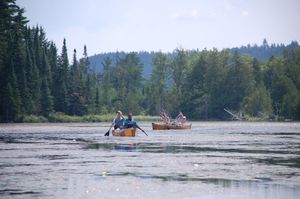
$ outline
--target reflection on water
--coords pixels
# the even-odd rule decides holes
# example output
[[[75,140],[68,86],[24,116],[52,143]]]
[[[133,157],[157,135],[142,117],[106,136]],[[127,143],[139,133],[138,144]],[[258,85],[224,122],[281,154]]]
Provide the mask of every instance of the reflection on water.
[[[176,145],[168,145],[164,143],[134,143],[130,144],[104,143],[90,143],[85,147],[88,149],[103,149],[112,150],[112,149],[124,151],[135,149],[137,151],[145,153],[198,153],[213,152],[236,153],[245,153],[268,154],[295,154],[300,155],[300,151],[292,151],[274,150],[270,149],[266,150],[246,149],[224,148],[218,148],[218,146],[214,147],[202,147],[198,145],[190,145],[186,144]],[[293,158],[296,162],[300,160],[297,158]]]
[[[253,199],[259,198],[286,199],[298,199],[300,194],[300,123],[266,123],[218,122],[194,122],[192,130],[180,131],[151,131],[151,123],[141,123],[142,128],[150,135],[146,137],[141,131],[134,138],[112,137],[103,137],[104,133],[107,131],[109,124],[38,124],[0,125],[0,198],[18,197],[23,198],[156,198],[226,198],[230,199],[237,198]]]

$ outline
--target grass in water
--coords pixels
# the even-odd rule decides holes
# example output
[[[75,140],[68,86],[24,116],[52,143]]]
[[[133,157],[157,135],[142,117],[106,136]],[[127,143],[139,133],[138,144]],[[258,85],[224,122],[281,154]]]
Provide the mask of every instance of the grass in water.
[[[21,122],[30,123],[37,123],[48,122],[59,123],[80,122],[111,122],[115,116],[115,114],[92,115],[76,116],[64,115],[66,114],[60,113],[52,113],[46,117],[42,116],[30,115],[26,115],[21,118]],[[155,116],[137,115],[138,116],[134,116],[134,120],[139,121],[160,121],[160,117],[159,116]]]

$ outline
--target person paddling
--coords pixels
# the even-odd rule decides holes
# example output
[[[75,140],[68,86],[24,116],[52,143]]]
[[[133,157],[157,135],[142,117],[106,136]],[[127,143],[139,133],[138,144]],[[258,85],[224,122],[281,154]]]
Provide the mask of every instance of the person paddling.
[[[180,125],[178,126],[183,125],[184,125],[186,121],[186,116],[183,115],[182,112],[179,112],[179,113],[175,120],[175,125]]]
[[[124,124],[124,128],[137,128],[141,130],[147,137],[148,135],[144,130],[140,128],[138,124],[133,120],[132,113],[130,113],[129,112],[128,117],[129,118],[125,119]]]
[[[114,129],[122,129],[124,126],[124,117],[121,111],[117,111],[117,114],[115,119],[114,117],[111,127],[114,127]]]
[[[160,115],[162,119],[165,124],[170,124],[171,120],[167,113],[164,111],[159,113],[161,114]]]
[[[127,128],[132,128],[132,127],[136,128],[137,124],[136,123],[133,119],[132,117],[132,113],[129,113],[128,116],[127,120],[126,118],[124,122],[124,127]]]

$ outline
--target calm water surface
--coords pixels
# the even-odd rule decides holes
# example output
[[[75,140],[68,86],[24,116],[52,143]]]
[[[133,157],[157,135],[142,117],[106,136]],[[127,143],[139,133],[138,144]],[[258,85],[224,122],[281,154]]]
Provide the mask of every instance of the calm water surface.
[[[103,137],[109,127],[109,123],[98,123],[88,124],[84,123],[68,124],[0,124],[0,198],[124,198],[133,199],[137,198],[166,199],[262,199],[300,199],[300,123],[260,123],[226,122],[194,122],[191,130],[177,131],[152,131],[150,123],[140,123],[141,127],[148,133],[148,137],[139,130],[137,137],[131,138]]]

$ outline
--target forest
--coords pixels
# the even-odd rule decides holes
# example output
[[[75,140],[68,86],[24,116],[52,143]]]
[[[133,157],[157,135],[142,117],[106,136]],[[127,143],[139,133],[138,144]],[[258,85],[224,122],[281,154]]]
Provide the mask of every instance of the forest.
[[[285,45],[286,44],[269,44],[267,40],[263,39],[261,46],[256,44],[252,45],[249,44],[245,46],[231,48],[227,49],[232,53],[238,52],[241,55],[249,55],[254,58],[255,58],[259,61],[265,62],[269,60],[273,56],[277,57],[282,56],[285,50],[292,50],[299,47],[298,41],[293,41],[289,44]],[[116,56],[123,57],[128,53],[122,51],[115,52],[108,52],[96,54],[89,57],[90,63],[89,68],[97,72],[103,72],[103,62],[106,57],[110,58],[114,61]],[[140,60],[144,66],[142,73],[143,78],[148,79],[150,76],[153,68],[153,64],[152,62],[153,58],[157,53],[153,51],[149,52],[145,51],[138,51],[136,55]],[[176,51],[166,53],[167,56],[171,58],[176,55]],[[200,50],[195,50],[198,51]]]
[[[144,66],[136,52],[124,53],[105,57],[101,63],[103,68],[101,72],[91,70],[87,47],[83,46],[84,52],[79,59],[75,49],[73,51],[73,57],[69,60],[67,52],[67,40],[64,39],[62,49],[58,49],[53,41],[48,41],[45,30],[41,26],[30,27],[24,13],[24,9],[15,4],[15,0],[4,0],[0,4],[0,122],[22,122],[27,115],[42,116],[49,119],[57,114],[82,116],[87,115],[105,115],[121,110],[126,113],[131,112],[135,115],[158,115],[161,110],[165,110],[174,117],[181,110],[190,120],[226,120],[232,118],[223,108],[242,114],[246,118],[257,118],[265,120],[282,120],[287,119],[300,120],[300,47],[284,48],[281,56],[272,56],[267,60],[261,60],[249,55],[228,49],[196,50],[176,49],[171,53],[155,52],[151,61],[152,67],[149,77],[145,79],[142,74]]]

